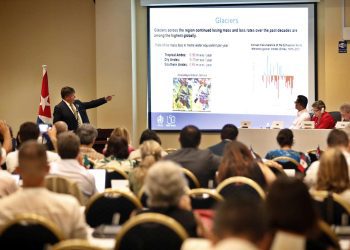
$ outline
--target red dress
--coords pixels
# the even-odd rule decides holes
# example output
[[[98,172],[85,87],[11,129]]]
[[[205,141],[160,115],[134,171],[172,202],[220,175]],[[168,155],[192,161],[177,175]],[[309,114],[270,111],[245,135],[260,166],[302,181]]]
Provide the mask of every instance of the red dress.
[[[317,117],[318,116],[313,116],[311,120],[315,122],[315,129],[330,129],[334,128],[335,124],[335,122],[333,118],[328,112],[324,112],[321,116],[321,118]]]

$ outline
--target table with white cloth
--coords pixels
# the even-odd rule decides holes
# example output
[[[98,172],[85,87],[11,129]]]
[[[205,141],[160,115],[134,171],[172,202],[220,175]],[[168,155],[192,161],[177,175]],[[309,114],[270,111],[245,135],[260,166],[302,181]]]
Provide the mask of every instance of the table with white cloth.
[[[278,149],[279,147],[276,139],[278,132],[279,134],[280,129],[239,129],[239,134],[237,139],[245,144],[249,147],[251,146],[255,152],[259,154],[263,158],[269,150]],[[292,130],[294,135],[294,142],[293,149],[298,150],[296,151],[306,152],[310,150],[315,149],[319,146],[324,151],[327,147],[327,137],[331,129],[295,129],[297,130]]]

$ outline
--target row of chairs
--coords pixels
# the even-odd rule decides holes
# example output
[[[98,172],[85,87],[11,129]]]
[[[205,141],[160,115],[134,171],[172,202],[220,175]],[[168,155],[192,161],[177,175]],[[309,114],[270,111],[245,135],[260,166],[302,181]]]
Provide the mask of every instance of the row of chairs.
[[[65,240],[62,232],[54,224],[44,217],[33,214],[23,214],[18,216],[12,221],[0,230],[0,245],[1,249],[16,249],[39,250],[48,249],[48,245],[53,250],[101,250],[103,249],[92,245],[86,240],[75,239]],[[166,245],[168,250],[179,250],[184,240],[188,238],[186,230],[175,220],[165,215],[154,213],[146,213],[132,217],[121,229],[115,239],[116,243],[114,249],[119,250],[127,250],[131,249],[136,250],[162,250]]]

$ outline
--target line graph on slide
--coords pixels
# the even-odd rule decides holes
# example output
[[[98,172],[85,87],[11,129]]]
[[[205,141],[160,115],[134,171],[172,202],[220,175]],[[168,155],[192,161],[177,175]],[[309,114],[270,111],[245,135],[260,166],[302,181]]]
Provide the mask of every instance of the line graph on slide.
[[[267,55],[266,62],[266,67],[263,74],[262,75],[262,81],[265,85],[266,88],[273,87],[277,90],[277,96],[279,99],[281,89],[290,89],[290,93],[291,95],[293,91],[294,81],[294,75],[288,75],[284,74],[282,65],[278,63],[272,63],[269,61],[269,57]]]

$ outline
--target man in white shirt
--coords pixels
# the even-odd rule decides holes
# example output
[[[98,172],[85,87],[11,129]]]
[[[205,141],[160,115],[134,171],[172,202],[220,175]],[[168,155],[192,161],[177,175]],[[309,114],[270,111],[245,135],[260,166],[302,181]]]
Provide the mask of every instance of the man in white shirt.
[[[350,161],[349,142],[349,138],[347,134],[342,130],[337,129],[333,129],[329,134],[327,138],[327,144],[328,148],[334,148],[336,147],[342,150],[347,162],[349,170],[349,178],[350,176]],[[319,166],[320,162],[316,161],[311,164],[309,168],[307,169],[305,179],[304,177],[304,182],[310,187],[312,187],[316,185]]]
[[[1,120],[0,121],[0,135],[2,136],[3,140],[3,144],[0,148],[2,159],[0,162],[0,166],[5,163],[6,158],[6,154],[12,150],[12,140],[10,130],[8,126],[5,121]]]
[[[0,198],[1,198],[15,192],[18,188],[17,184],[15,180],[7,171],[3,170],[0,167]],[[0,162],[2,162],[2,157],[3,153],[1,149],[0,151]],[[1,142],[0,144],[0,148],[2,148]]]
[[[70,195],[54,193],[45,188],[45,177],[49,171],[45,146],[35,141],[31,140],[24,143],[19,151],[19,165],[18,170],[23,178],[23,189],[19,190],[15,193],[1,199],[0,202],[0,227],[16,217],[16,215],[24,213],[34,213],[44,217],[50,220],[60,228],[66,238],[87,238],[87,226],[79,205],[77,199]]]
[[[305,121],[310,121],[311,119],[310,115],[306,109],[308,102],[308,98],[302,95],[298,95],[296,100],[295,103],[295,107],[298,111],[297,116],[293,122],[292,127],[291,125],[290,129],[301,129],[302,127],[302,122]]]
[[[213,230],[213,236],[212,238],[214,246],[210,250],[230,250],[234,249],[245,250],[256,250],[261,248],[258,245],[264,237],[266,226],[265,218],[266,216],[264,205],[260,200],[255,199],[251,199],[251,197],[243,195],[239,195],[233,199],[229,199],[222,203],[215,212]],[[183,250],[188,249],[183,246]]]
[[[62,176],[71,180],[74,182],[77,182],[78,186],[82,192],[86,200],[97,192],[94,176],[87,171],[82,165],[82,159],[80,153],[80,142],[78,136],[71,132],[64,132],[59,135],[57,142],[58,153],[61,158],[61,160],[51,163],[50,175]]]
[[[22,124],[21,125],[19,131],[19,140],[21,144],[27,141],[32,140],[38,140],[40,133],[40,131],[38,125],[32,122],[26,122]],[[6,162],[7,170],[11,173],[15,172],[16,169],[18,165],[18,151],[14,151],[14,152],[9,153],[6,158]],[[58,154],[54,152],[48,151],[46,151],[48,160],[48,162],[51,162],[59,160],[60,158]]]

